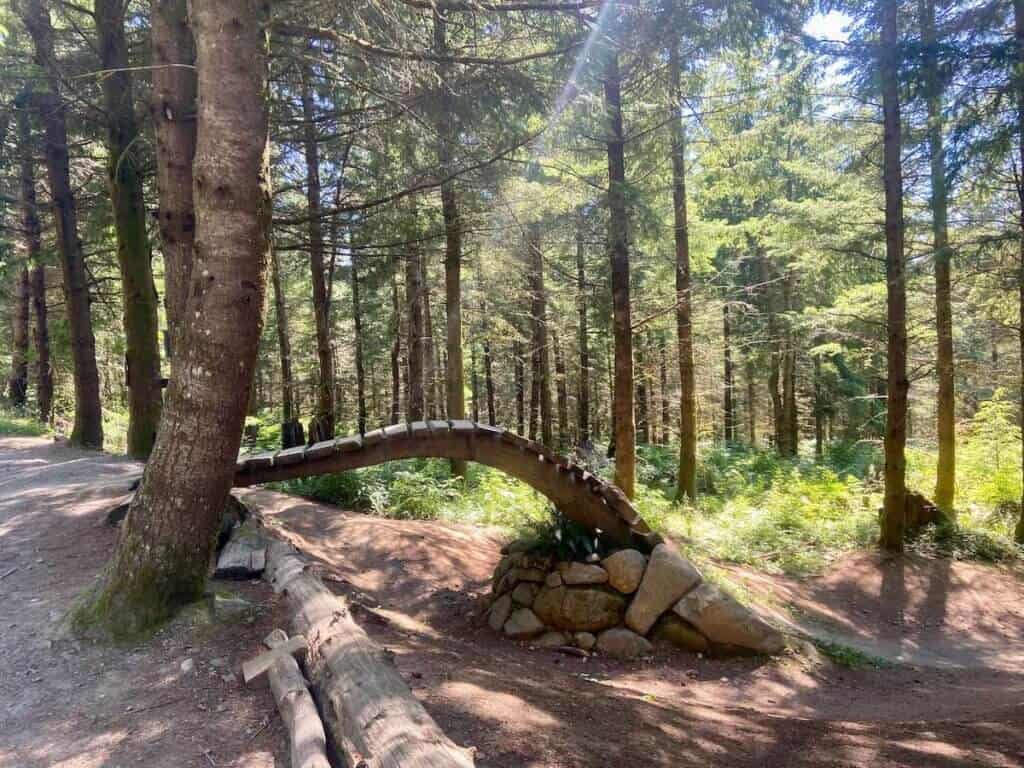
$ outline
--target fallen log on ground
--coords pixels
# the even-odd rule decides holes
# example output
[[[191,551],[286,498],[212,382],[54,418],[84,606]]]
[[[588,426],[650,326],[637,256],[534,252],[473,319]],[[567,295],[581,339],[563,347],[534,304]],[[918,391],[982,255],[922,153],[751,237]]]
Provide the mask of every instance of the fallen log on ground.
[[[272,693],[288,733],[290,746],[291,768],[331,768],[326,753],[326,735],[317,709],[308,689],[308,684],[289,648],[296,637],[290,640],[284,630],[274,629],[263,642],[273,652],[280,652],[266,671]]]
[[[306,636],[308,643],[306,666],[323,711],[326,725],[340,750],[354,768],[472,768],[474,761],[471,750],[460,748],[449,739],[414,696],[386,653],[373,642],[352,618],[346,601],[329,590],[318,577],[307,571],[307,562],[293,547],[283,541],[268,538],[265,577],[278,593],[284,593],[294,611],[292,632]]]

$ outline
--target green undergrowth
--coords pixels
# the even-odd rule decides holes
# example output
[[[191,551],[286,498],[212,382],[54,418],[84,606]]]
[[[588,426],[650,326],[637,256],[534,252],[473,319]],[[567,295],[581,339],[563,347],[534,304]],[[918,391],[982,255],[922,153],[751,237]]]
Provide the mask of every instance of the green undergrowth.
[[[812,640],[815,647],[825,656],[838,665],[849,668],[861,668],[866,667],[881,668],[891,668],[896,665],[889,660],[882,657],[867,653],[858,649],[838,642],[816,638]]]
[[[700,446],[697,504],[676,502],[677,446],[639,445],[635,507],[652,528],[680,541],[696,561],[741,564],[772,573],[805,576],[820,572],[848,551],[876,546],[882,501],[881,446],[877,441],[836,442],[817,460],[810,445],[803,445],[799,458],[782,459],[773,452],[736,446]],[[346,473],[277,483],[278,489],[334,504],[393,518],[453,520],[500,528],[512,536],[553,537],[559,526],[549,503],[532,489],[494,469],[472,464],[465,480],[451,477],[447,460],[408,460]],[[925,555],[994,562],[1018,561],[1024,553],[1012,538],[1019,511],[1020,485],[1020,441],[1009,407],[997,399],[994,405],[983,405],[975,419],[962,426],[958,454],[956,527],[927,526],[907,543],[909,550]],[[908,487],[930,497],[934,483],[935,449],[916,444],[908,449]],[[589,469],[611,480],[615,466],[598,449],[589,460]],[[563,535],[583,548],[586,537]]]
[[[19,436],[24,437],[43,436],[49,433],[47,427],[34,419],[18,411],[4,407],[0,407],[0,436]]]

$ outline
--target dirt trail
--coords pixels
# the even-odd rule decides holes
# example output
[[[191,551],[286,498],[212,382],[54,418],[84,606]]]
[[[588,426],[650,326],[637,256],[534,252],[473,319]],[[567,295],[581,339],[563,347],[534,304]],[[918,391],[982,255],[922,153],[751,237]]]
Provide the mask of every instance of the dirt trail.
[[[353,601],[355,615],[378,642],[395,653],[397,667],[452,739],[477,748],[480,768],[581,768],[585,766],[1024,766],[1024,677],[1013,668],[1024,637],[1019,621],[1024,587],[1013,575],[957,563],[910,561],[902,571],[906,606],[901,607],[868,554],[838,564],[823,582],[800,583],[744,572],[737,574],[803,610],[802,618],[829,623],[830,631],[870,642],[875,637],[959,660],[959,665],[848,669],[798,655],[769,662],[752,659],[714,661],[659,648],[653,659],[632,663],[577,659],[516,644],[494,635],[479,619],[479,605],[498,555],[498,538],[466,525],[379,520],[258,489],[245,494],[269,523],[316,558],[324,580]],[[126,652],[48,643],[50,612],[59,613],[102,564],[115,536],[101,516],[139,471],[132,463],[53,446],[41,440],[0,440],[0,573],[17,565],[19,570],[0,583],[0,766],[210,766],[201,750],[210,748],[217,766],[282,766],[282,737],[275,716],[258,732],[273,706],[263,690],[251,693],[210,673],[209,659],[228,656],[232,666],[248,656],[276,618],[273,597],[257,584],[237,587],[268,606],[251,625],[236,621],[193,629],[179,621],[152,642]],[[942,613],[932,598],[942,570],[947,570]],[[186,657],[197,659],[200,675],[182,675],[178,664]],[[881,616],[903,619],[879,629]],[[997,592],[986,586],[997,576]]]
[[[213,582],[213,589],[249,600],[251,608],[237,603],[213,621],[202,607],[189,612],[148,642],[125,648],[98,647],[68,640],[58,624],[77,594],[91,582],[107,558],[117,533],[104,522],[104,512],[120,499],[140,472],[138,464],[101,454],[72,450],[42,439],[0,439],[0,576],[10,573],[0,581],[0,766],[7,768],[127,768],[134,765],[149,768],[270,768],[283,765],[283,737],[268,691],[244,689],[237,671],[241,661],[251,656],[276,620],[272,593],[262,585]],[[180,666],[191,658],[196,670],[186,675]]]

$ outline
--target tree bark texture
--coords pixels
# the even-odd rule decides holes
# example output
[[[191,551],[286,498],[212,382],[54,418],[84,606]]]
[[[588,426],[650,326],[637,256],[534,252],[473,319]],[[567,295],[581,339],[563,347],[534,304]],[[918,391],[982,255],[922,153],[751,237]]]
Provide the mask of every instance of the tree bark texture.
[[[422,269],[422,255],[417,249],[406,255],[405,270],[406,308],[408,320],[407,328],[408,332],[407,346],[408,352],[408,377],[409,399],[407,409],[407,421],[423,420],[425,396],[424,379],[425,359]]]
[[[696,405],[692,326],[691,286],[686,189],[685,136],[682,121],[679,53],[676,44],[670,48],[670,71],[672,91],[672,145],[674,236],[676,263],[676,318],[680,383],[680,450],[678,474],[678,498],[688,497],[694,501],[696,497]]]
[[[23,408],[27,403],[28,376],[29,321],[30,315],[30,290],[29,269],[25,264],[15,268],[14,273],[13,300],[11,308],[12,320],[12,328],[11,369],[8,381],[7,393],[12,405],[17,408]]]
[[[628,246],[628,218],[626,209],[624,139],[621,103],[621,84],[617,49],[612,48],[607,53],[604,76],[604,99],[608,131],[607,148],[609,175],[608,204],[610,217],[609,226],[609,245],[613,312],[614,358],[614,398],[613,402],[615,461],[615,483],[631,500],[635,494],[635,444],[633,354],[630,287],[630,268]]]
[[[101,81],[107,132],[107,174],[115,229],[117,254],[121,277],[123,326],[125,337],[126,374],[128,392],[128,415],[127,454],[143,461],[149,456],[154,443],[163,405],[162,396],[157,297],[152,270],[152,256],[147,229],[140,155],[135,145],[139,137],[135,114],[134,94],[125,29],[126,4],[121,0],[96,0],[94,6],[101,63],[106,72]]]
[[[357,428],[360,435],[365,434],[367,425],[367,412],[364,356],[363,323],[360,288],[360,258],[358,250],[354,249],[351,254],[351,272],[350,277],[352,297],[354,334],[354,351],[356,375],[357,401]]]
[[[76,202],[71,184],[65,106],[60,97],[60,83],[54,56],[53,35],[48,6],[43,0],[26,0],[20,4],[23,20],[33,40],[37,61],[47,74],[50,92],[32,95],[44,129],[46,161],[63,276],[63,282],[71,347],[75,397],[75,422],[69,442],[87,448],[103,448],[103,431],[99,379],[95,350],[88,280],[82,247],[78,234]]]
[[[319,149],[317,132],[316,115],[312,84],[313,74],[310,66],[304,63],[302,71],[302,99],[304,144],[307,178],[306,193],[309,218],[308,230],[318,366],[316,413],[309,429],[309,438],[312,443],[334,437],[335,419],[333,390],[334,382],[334,364],[331,344],[329,303],[325,271],[324,244],[321,215],[322,211]]]
[[[587,291],[585,271],[584,220],[581,212],[577,220],[576,243],[576,256],[577,278],[576,291],[578,318],[579,385],[577,407],[577,443],[580,447],[589,445],[591,437],[590,422],[590,370]]]
[[[194,173],[197,230],[193,284],[187,307],[189,323],[183,327],[178,374],[171,380],[165,412],[153,452],[122,528],[118,546],[96,590],[75,614],[79,630],[99,623],[114,637],[126,637],[147,631],[170,616],[178,607],[201,596],[220,519],[233,478],[261,330],[265,275],[269,259],[271,202],[269,163],[266,38],[263,29],[265,5],[255,0],[196,0],[189,6],[196,39],[198,70],[199,136]]]
[[[553,446],[553,414],[551,392],[551,368],[547,326],[547,297],[544,278],[544,263],[541,241],[540,225],[535,223],[529,226],[527,239],[529,292],[531,301],[532,359],[531,440],[534,436],[535,414],[539,414],[541,442],[548,446]]]
[[[887,352],[887,409],[884,445],[885,459],[884,483],[885,487],[881,545],[887,551],[902,552],[905,526],[906,468],[905,450],[907,423],[907,407],[909,384],[907,372],[906,288],[901,153],[902,145],[899,94],[899,69],[898,0],[884,0],[881,6],[881,45],[879,57],[883,103],[884,141],[883,173],[885,192],[885,219],[888,339]]]
[[[150,112],[156,141],[157,182],[159,205],[158,218],[165,274],[165,296],[172,377],[177,370],[175,352],[183,323],[192,270],[195,229],[195,216],[193,192],[193,166],[196,144],[196,102],[195,47],[189,23],[186,0],[151,0],[152,91]]]

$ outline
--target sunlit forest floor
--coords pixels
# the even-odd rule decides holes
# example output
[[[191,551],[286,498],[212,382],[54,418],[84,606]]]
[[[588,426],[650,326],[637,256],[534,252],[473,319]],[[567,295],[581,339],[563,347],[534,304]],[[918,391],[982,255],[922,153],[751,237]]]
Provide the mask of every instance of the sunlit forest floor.
[[[1022,764],[1024,625],[1024,586],[1013,564],[989,565],[918,554],[884,563],[872,551],[829,550],[826,567],[810,575],[803,564],[785,576],[786,559],[758,568],[705,557],[719,578],[796,629],[813,629],[819,638],[776,660],[703,658],[664,648],[639,662],[573,658],[511,642],[489,631],[479,611],[505,532],[526,492],[485,473],[470,477],[469,491],[437,481],[442,520],[419,520],[423,508],[401,507],[389,519],[267,490],[246,491],[244,500],[312,556],[325,583],[347,596],[360,623],[380,645],[394,652],[397,667],[445,731],[458,743],[476,747],[480,768],[580,768],[597,765],[828,766],[1014,766]],[[0,438],[0,551],[16,571],[1,583],[0,682],[7,704],[0,716],[0,764],[21,766],[202,765],[268,766],[282,764],[284,739],[266,691],[245,689],[233,675],[273,624],[281,621],[273,596],[260,585],[213,582],[219,596],[250,601],[250,610],[208,619],[192,611],[148,641],[124,649],[77,644],[61,632],[60,618],[78,592],[100,569],[117,533],[103,522],[105,511],[123,498],[139,466],[116,457],[70,449],[47,438]],[[421,483],[445,470],[433,464],[390,468],[394,474],[347,477],[360,487],[376,477],[377,505],[401,503],[403,483]],[[481,520],[500,506],[483,495],[487,487],[507,501],[504,526],[466,524],[475,508]],[[825,470],[784,468],[803,477]],[[666,512],[692,521],[698,512]],[[712,538],[695,534],[690,549]],[[196,667],[187,674],[179,665],[188,658]]]

